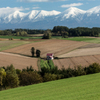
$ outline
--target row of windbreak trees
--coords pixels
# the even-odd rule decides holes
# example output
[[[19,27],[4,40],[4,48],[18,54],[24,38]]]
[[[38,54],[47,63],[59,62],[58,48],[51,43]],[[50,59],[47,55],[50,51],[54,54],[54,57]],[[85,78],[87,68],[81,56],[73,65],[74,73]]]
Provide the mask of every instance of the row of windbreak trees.
[[[70,28],[63,26],[54,26],[54,28],[52,30],[54,36],[70,36],[68,37],[77,36],[93,36],[98,37],[100,33],[100,28],[96,27],[90,28],[84,27]]]
[[[16,29],[14,30],[10,29],[4,30],[0,30],[0,35],[8,35],[23,36],[27,36],[29,34],[45,34],[43,38],[47,38],[48,40],[48,37],[51,38],[50,35],[59,36],[66,37],[70,36],[68,37],[77,36],[97,36],[95,37],[99,36],[100,30],[100,28],[98,27],[89,28],[87,27],[81,27],[73,28],[69,28],[65,26],[54,26],[53,29],[42,30],[38,30],[37,28],[37,30],[33,29]]]
[[[13,30],[11,29],[7,29],[5,30],[0,30],[0,35],[7,35],[20,36],[27,36],[29,34],[43,34],[44,32],[44,30],[38,30],[32,29],[34,30],[30,29],[17,29]]]
[[[35,84],[45,82],[56,80],[72,77],[74,77],[84,75],[96,73],[99,73],[100,71],[100,65],[96,63],[93,64],[83,68],[82,66],[78,66],[72,69],[70,68],[66,69],[63,67],[62,69],[58,69],[56,66],[55,67],[51,61],[45,62],[42,61],[41,63],[44,63],[40,66],[42,66],[40,70],[39,71],[35,71],[32,67],[32,66],[25,68],[27,69],[18,70],[20,69],[15,69],[13,65],[8,66],[5,68],[6,67],[1,67],[0,70],[0,90],[8,89],[10,88],[14,88],[19,86],[23,86]],[[49,66],[44,66],[47,65]]]

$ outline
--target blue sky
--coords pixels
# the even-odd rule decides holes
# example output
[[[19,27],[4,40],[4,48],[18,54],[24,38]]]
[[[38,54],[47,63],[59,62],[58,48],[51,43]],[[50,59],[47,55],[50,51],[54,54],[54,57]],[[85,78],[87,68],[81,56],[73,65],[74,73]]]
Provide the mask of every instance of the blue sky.
[[[9,10],[17,9],[24,12],[28,12],[32,10],[45,10],[49,11],[54,10],[61,11],[61,12],[72,6],[76,7],[83,10],[87,10],[92,8],[96,6],[99,6],[100,4],[100,0],[0,0],[0,9],[4,8],[6,9],[10,8]]]

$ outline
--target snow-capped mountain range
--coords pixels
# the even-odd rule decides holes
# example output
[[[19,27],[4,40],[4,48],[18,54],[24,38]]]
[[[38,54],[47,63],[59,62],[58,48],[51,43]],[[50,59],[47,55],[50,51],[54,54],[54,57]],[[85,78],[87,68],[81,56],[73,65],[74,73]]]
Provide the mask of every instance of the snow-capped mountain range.
[[[2,29],[6,29],[11,28],[9,29],[18,28],[23,28],[42,29],[53,28],[55,26],[59,26],[57,25],[61,26],[74,27],[100,27],[100,6],[97,6],[93,8],[86,11],[79,9],[75,7],[71,7],[64,11],[65,12],[54,11],[56,10],[51,11],[39,10],[32,10],[31,12],[25,13],[17,10],[12,12],[8,11],[10,12],[6,13],[0,10],[0,28]]]

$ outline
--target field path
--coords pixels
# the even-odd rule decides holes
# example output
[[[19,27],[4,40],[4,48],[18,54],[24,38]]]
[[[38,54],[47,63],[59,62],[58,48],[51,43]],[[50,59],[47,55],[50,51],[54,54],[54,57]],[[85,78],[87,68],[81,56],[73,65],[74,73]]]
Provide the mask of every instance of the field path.
[[[32,66],[35,70],[38,70],[37,61],[39,60],[37,58],[33,58],[19,55],[15,54],[8,53],[0,52],[0,67],[5,66],[5,67],[9,65],[13,64],[16,69],[22,69],[27,67],[28,65],[28,67]]]

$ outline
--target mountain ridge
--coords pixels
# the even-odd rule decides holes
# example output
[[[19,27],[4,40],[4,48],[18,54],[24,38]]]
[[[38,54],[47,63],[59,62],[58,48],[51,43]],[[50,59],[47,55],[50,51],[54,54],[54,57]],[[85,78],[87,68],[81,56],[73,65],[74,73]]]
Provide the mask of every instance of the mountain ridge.
[[[27,13],[22,12],[18,10],[12,12],[7,14],[4,14],[1,10],[0,13],[0,28],[20,28],[18,27],[23,28],[32,28],[33,25],[33,28],[40,29],[52,28],[52,27],[57,25],[61,26],[76,27],[100,27],[99,20],[100,22],[100,6],[95,6],[97,7],[94,7],[90,9],[85,11],[75,7],[71,7],[62,12],[53,10],[52,11],[38,10],[33,10]],[[8,27],[6,26],[11,25]]]

